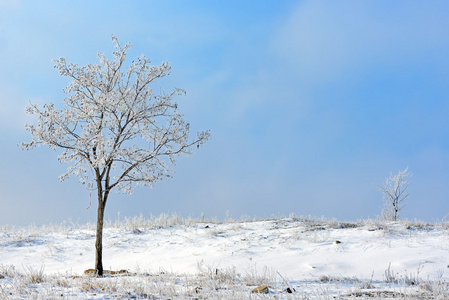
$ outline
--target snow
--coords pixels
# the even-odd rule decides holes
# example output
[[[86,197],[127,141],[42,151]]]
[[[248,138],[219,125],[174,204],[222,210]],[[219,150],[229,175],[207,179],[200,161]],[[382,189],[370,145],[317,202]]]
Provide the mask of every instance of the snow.
[[[398,279],[417,278],[434,281],[449,281],[449,229],[444,224],[434,225],[406,222],[384,224],[376,221],[366,221],[355,223],[346,223],[304,218],[278,219],[254,221],[211,222],[201,221],[166,227],[148,226],[144,224],[106,226],[103,239],[103,264],[105,269],[114,270],[124,269],[133,272],[184,274],[194,276],[203,270],[215,271],[232,270],[244,277],[276,277],[281,284],[284,279],[293,284],[318,283],[326,278],[333,279],[355,278],[359,281],[385,282],[387,271]],[[51,226],[40,228],[29,227],[23,228],[3,227],[0,232],[0,265],[13,266],[19,272],[42,269],[45,274],[63,274],[82,275],[84,270],[94,267],[95,226]],[[0,284],[6,284],[7,276]]]

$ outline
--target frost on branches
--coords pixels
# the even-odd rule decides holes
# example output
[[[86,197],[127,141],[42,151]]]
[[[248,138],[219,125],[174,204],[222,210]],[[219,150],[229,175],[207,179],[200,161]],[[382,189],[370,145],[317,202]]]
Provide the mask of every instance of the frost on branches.
[[[97,54],[101,62],[80,67],[74,64],[68,64],[64,58],[53,61],[62,76],[68,77],[72,80],[65,90],[66,95],[64,109],[58,109],[51,103],[43,106],[31,105],[27,107],[27,113],[37,116],[37,125],[26,125],[27,130],[33,135],[31,142],[22,144],[23,149],[30,149],[44,143],[54,150],[63,149],[58,161],[70,164],[66,173],[60,176],[61,182],[71,175],[77,176],[82,184],[86,184],[88,189],[97,189],[98,204],[95,269],[99,276],[103,276],[102,253],[102,236],[105,207],[111,190],[131,194],[134,188],[139,185],[152,187],[155,181],[171,176],[173,172],[171,168],[177,156],[191,153],[192,146],[199,146],[209,139],[209,131],[198,133],[196,139],[189,139],[189,125],[178,111],[176,103],[171,99],[176,95],[186,93],[178,88],[169,93],[154,94],[151,85],[158,79],[166,76],[171,72],[168,63],[163,63],[159,66],[152,66],[150,60],[142,55],[132,62],[126,71],[124,65],[129,44],[122,47],[113,35],[113,40],[116,50],[113,54],[113,61],[109,60],[101,53]]]
[[[394,176],[391,172],[390,177],[386,179],[384,186],[378,186],[378,189],[383,193],[384,197],[384,206],[381,213],[381,219],[385,221],[398,221],[401,212],[405,205],[403,204],[409,196],[408,189],[410,181],[412,174],[408,171],[408,167],[402,171],[400,171]]]
[[[151,86],[157,79],[167,76],[170,72],[170,65],[165,62],[158,66],[150,65],[150,60],[144,56],[139,57],[131,63],[128,69],[124,71],[124,65],[130,44],[121,47],[116,37],[112,36],[116,50],[113,54],[113,60],[108,60],[103,53],[98,53],[99,64],[90,64],[80,67],[75,64],[67,64],[65,57],[53,61],[60,74],[71,79],[71,83],[64,90],[68,96],[64,100],[65,104],[63,109],[57,109],[52,103],[46,104],[41,108],[33,104],[27,107],[26,112],[37,117],[37,125],[25,125],[33,137],[31,142],[22,144],[23,149],[29,149],[44,143],[53,149],[61,148],[63,152],[58,158],[59,162],[71,164],[66,173],[60,176],[61,182],[71,175],[77,176],[82,184],[86,184],[89,189],[101,188],[105,192],[115,188],[122,193],[132,193],[134,186],[141,185],[152,187],[155,181],[171,176],[173,163],[178,155],[190,153],[192,146],[199,146],[209,139],[209,131],[198,133],[195,139],[189,140],[189,125],[178,111],[177,105],[172,99],[174,95],[185,94],[184,90],[176,89],[168,93],[154,94]]]

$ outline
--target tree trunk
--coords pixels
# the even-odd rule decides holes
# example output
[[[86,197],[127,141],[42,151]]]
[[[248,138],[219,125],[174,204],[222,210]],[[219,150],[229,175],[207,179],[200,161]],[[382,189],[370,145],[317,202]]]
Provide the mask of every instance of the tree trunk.
[[[98,205],[97,223],[96,238],[96,245],[95,269],[98,276],[103,276],[102,252],[102,241],[103,229],[104,213],[106,201],[104,201],[103,197],[102,197],[99,192]]]
[[[96,178],[98,197],[97,227],[96,234],[96,245],[95,243],[96,248],[95,269],[97,276],[103,276],[102,250],[102,241],[104,221],[104,214],[105,208],[109,194],[110,190],[109,183],[109,168],[106,177],[105,184],[105,188],[103,191],[102,181],[102,177],[100,173],[99,169],[95,169],[96,173]]]

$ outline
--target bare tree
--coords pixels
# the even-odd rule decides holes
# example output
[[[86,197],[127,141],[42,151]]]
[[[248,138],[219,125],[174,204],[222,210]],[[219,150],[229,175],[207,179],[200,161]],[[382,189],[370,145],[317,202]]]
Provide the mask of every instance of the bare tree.
[[[377,186],[379,190],[383,193],[384,199],[384,204],[381,215],[381,219],[388,221],[397,221],[402,210],[405,206],[404,201],[408,198],[409,194],[407,190],[409,186],[409,182],[411,177],[412,177],[412,173],[408,172],[408,167],[402,171],[400,171],[394,176],[391,172],[389,178],[387,178],[384,186]]]
[[[57,159],[61,162],[70,164],[66,173],[60,176],[60,182],[73,175],[79,178],[79,182],[86,185],[88,189],[97,191],[98,203],[95,268],[98,275],[103,276],[102,251],[102,243],[104,212],[111,190],[131,194],[136,186],[142,185],[152,187],[156,181],[172,176],[175,157],[184,154],[190,154],[194,146],[198,147],[209,139],[209,131],[200,132],[195,139],[189,139],[189,125],[178,111],[177,104],[172,101],[173,96],[186,93],[180,89],[175,89],[169,93],[154,94],[152,87],[155,81],[170,74],[170,65],[165,62],[158,66],[153,66],[148,58],[141,56],[136,59],[125,69],[126,54],[131,45],[121,46],[116,37],[112,36],[113,43],[116,49],[112,60],[108,60],[103,53],[98,53],[99,64],[90,64],[80,67],[75,64],[67,64],[65,58],[53,61],[61,76],[67,77],[72,81],[64,90],[68,96],[64,99],[65,104],[62,109],[57,109],[52,103],[46,104],[41,108],[34,104],[29,105],[25,111],[37,117],[37,125],[26,125],[26,129],[32,134],[31,142],[22,144],[22,149],[30,149],[43,144],[54,150],[61,148],[62,152]]]

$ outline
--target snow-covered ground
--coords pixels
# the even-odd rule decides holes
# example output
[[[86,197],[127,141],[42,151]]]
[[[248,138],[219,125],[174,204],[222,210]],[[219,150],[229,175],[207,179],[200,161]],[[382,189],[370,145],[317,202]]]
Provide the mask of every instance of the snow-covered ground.
[[[251,221],[229,220],[225,222],[185,219],[174,216],[163,216],[149,219],[138,218],[110,223],[105,228],[103,240],[103,265],[107,270],[128,270],[130,274],[100,278],[84,275],[84,270],[94,267],[95,225],[65,225],[37,227],[0,227],[0,298],[23,299],[134,299],[138,298],[161,299],[266,299],[342,299],[359,297],[445,299],[449,297],[449,223],[431,224],[405,221],[387,224],[372,220],[349,223],[309,218],[291,218]],[[268,285],[268,294],[251,294],[253,287]]]

